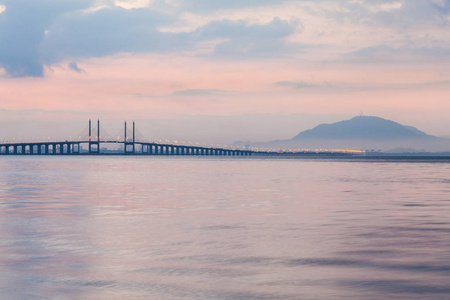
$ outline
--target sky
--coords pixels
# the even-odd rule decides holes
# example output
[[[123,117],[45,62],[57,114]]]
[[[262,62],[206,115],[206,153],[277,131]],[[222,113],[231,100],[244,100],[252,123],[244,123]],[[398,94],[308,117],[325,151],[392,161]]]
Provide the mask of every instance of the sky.
[[[321,123],[331,123],[362,114],[381,117],[418,128],[432,135],[450,136],[450,0],[216,0],[0,0],[0,142],[14,138],[69,137],[76,136],[86,128],[89,119],[101,119],[102,127],[112,134],[121,130],[124,121],[135,121],[141,133],[150,140],[182,141],[227,144],[238,140],[251,141],[265,141],[290,138]]]

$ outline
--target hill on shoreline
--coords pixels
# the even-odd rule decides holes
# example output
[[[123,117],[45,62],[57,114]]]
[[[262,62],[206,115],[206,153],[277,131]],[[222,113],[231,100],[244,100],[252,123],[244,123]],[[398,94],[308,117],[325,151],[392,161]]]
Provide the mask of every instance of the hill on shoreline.
[[[403,125],[393,121],[378,117],[372,116],[357,116],[350,119],[329,124],[321,124],[311,129],[303,131],[292,138],[287,140],[275,140],[267,142],[252,143],[248,142],[236,142],[235,146],[246,146],[270,149],[340,149],[394,151],[398,151],[402,149],[413,152],[436,151],[450,151],[450,139],[440,138],[426,133],[414,127]]]
[[[303,139],[361,139],[376,140],[399,139],[432,139],[437,138],[423,132],[412,126],[405,126],[393,121],[373,116],[358,116],[351,119],[329,124],[322,124],[315,127],[315,128],[304,131],[293,137],[294,140]]]

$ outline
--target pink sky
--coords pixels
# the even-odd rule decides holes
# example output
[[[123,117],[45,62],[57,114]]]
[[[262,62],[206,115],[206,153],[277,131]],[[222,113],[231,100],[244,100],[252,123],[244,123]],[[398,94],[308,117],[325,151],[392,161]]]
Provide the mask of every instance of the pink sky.
[[[183,6],[183,2],[121,1],[115,4],[126,8],[115,7],[109,2],[93,2],[88,8],[70,7],[45,22],[44,33],[37,43],[36,55],[18,52],[17,60],[28,61],[38,55],[31,67],[19,68],[9,60],[12,53],[0,53],[0,64],[5,67],[0,73],[0,136],[5,139],[12,136],[31,137],[40,135],[39,124],[46,130],[46,135],[59,136],[76,134],[84,128],[88,119],[100,118],[113,127],[120,127],[124,120],[138,120],[143,135],[157,139],[187,139],[192,141],[229,143],[238,140],[262,141],[289,137],[324,122],[333,122],[361,114],[374,115],[417,127],[431,134],[450,137],[450,92],[449,1],[397,1],[379,1],[377,6],[369,1],[281,1],[277,4],[249,1],[239,5],[219,1],[217,7],[210,7],[199,0]],[[103,41],[101,36],[95,36],[92,45],[84,40],[83,25],[98,26],[97,34],[101,34],[110,12],[116,12],[110,18],[118,18],[127,38],[110,31],[111,39]],[[135,23],[133,14],[144,13],[171,20]],[[0,17],[6,16],[14,2],[0,0],[4,7]],[[0,43],[8,41],[6,33],[0,30]],[[95,23],[100,12],[106,21]],[[149,26],[148,34],[140,29],[144,26]],[[41,63],[43,72],[34,71]],[[27,13],[20,15],[8,15],[19,19]],[[147,40],[145,46],[135,41]],[[122,43],[130,43],[130,47],[122,47]],[[24,35],[38,34],[31,30]]]

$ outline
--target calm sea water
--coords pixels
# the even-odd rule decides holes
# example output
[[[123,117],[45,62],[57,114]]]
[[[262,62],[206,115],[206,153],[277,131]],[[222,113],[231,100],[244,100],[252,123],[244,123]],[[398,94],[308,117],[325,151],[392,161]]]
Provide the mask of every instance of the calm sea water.
[[[0,299],[441,299],[450,298],[450,162],[443,160],[355,160],[155,157],[0,157]]]

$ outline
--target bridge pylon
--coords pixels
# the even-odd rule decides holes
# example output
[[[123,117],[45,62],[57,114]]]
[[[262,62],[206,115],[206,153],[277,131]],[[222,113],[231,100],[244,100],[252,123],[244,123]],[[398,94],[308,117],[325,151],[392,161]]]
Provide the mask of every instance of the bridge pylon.
[[[100,152],[100,122],[98,118],[97,125],[97,141],[92,141],[92,136],[91,121],[89,118],[89,154],[99,154]],[[96,150],[91,146],[95,145],[96,146]]]
[[[127,140],[127,124],[125,120],[125,126],[124,124],[125,129],[124,136],[124,154],[135,154],[135,122],[133,121],[132,139],[132,143]],[[131,150],[128,149],[128,146],[131,146]]]

